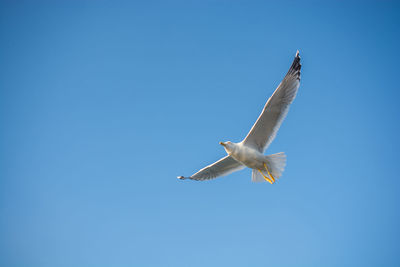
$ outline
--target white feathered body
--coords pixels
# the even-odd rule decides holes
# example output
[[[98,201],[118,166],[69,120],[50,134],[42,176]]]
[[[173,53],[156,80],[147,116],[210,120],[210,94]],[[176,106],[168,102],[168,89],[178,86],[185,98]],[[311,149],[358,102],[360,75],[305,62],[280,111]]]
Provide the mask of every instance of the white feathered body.
[[[252,169],[253,169],[252,176],[252,181],[256,182],[260,182],[265,181],[260,171],[264,173],[264,175],[269,174],[268,171],[276,178],[279,178],[282,174],[283,171],[286,164],[286,155],[282,152],[266,156],[256,149],[255,149],[242,143],[225,142],[224,147],[229,156],[240,163]]]
[[[255,169],[264,169],[264,163],[266,163],[266,157],[261,153],[255,149],[245,145],[242,143],[231,143],[225,147],[226,152],[231,156],[237,161],[250,168]]]

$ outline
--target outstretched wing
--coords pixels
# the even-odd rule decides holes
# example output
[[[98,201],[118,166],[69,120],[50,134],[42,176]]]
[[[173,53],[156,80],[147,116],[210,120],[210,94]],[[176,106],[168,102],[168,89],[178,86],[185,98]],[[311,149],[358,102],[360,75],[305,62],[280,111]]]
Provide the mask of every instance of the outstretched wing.
[[[261,152],[263,152],[270,144],[273,140],[280,126],[288,111],[290,105],[296,96],[300,83],[300,72],[301,68],[299,51],[297,51],[295,58],[288,72],[273,94],[269,99],[260,115],[243,142],[246,145],[254,148]]]
[[[244,168],[244,165],[243,165],[234,159],[230,156],[227,156],[223,158],[212,164],[207,166],[196,173],[189,177],[185,177],[181,176],[177,177],[180,179],[186,179],[199,180],[199,181],[212,179],[217,178],[217,177],[226,175],[233,172]]]

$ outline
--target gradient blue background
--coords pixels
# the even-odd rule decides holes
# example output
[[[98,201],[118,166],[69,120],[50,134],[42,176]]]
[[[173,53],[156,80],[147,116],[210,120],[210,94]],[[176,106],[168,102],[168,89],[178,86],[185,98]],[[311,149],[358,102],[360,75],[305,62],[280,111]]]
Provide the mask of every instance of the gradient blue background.
[[[399,96],[399,22],[400,5],[394,1],[320,2],[212,1],[0,1],[0,152],[0,266],[92,266],[400,266]],[[226,154],[217,141],[239,141],[246,135],[265,103],[288,69],[298,48],[303,62],[301,87],[287,118],[267,153],[287,152],[288,164],[283,177],[275,185],[250,183],[251,171],[246,170],[208,182],[178,181],[176,175],[189,175]]]

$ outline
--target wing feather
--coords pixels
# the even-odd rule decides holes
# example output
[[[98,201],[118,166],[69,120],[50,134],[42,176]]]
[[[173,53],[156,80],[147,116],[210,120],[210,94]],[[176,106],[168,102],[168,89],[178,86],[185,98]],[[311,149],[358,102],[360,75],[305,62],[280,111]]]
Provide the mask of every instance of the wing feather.
[[[180,176],[177,178],[182,179],[189,179],[202,181],[203,180],[208,180],[216,178],[220,176],[228,175],[229,174],[233,172],[244,168],[244,165],[243,165],[234,159],[230,156],[225,156],[225,157],[212,164],[209,165],[204,168],[203,168],[191,176],[187,177]]]
[[[300,72],[301,68],[299,51],[297,51],[295,58],[288,72],[273,94],[268,100],[262,112],[246,137],[243,141],[244,144],[252,147],[262,152],[268,147],[275,137],[277,132],[278,131],[283,120],[286,116],[290,105],[296,96],[300,83]]]

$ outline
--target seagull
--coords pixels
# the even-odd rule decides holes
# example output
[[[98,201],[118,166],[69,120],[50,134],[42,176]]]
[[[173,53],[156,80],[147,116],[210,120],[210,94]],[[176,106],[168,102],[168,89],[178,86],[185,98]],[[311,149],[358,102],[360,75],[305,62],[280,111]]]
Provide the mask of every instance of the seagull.
[[[290,105],[293,101],[297,93],[300,83],[300,72],[301,68],[299,51],[297,51],[291,67],[282,81],[268,100],[257,120],[245,138],[240,143],[235,143],[230,141],[224,142],[219,142],[224,148],[228,155],[212,164],[205,167],[189,177],[180,176],[176,177],[181,180],[188,179],[200,181],[213,179],[222,176],[224,176],[247,167],[252,169],[252,182],[259,182],[267,181],[271,184],[275,183],[276,179],[280,177],[286,165],[286,155],[282,152],[265,156],[264,152],[272,142],[283,120],[287,115]]]

